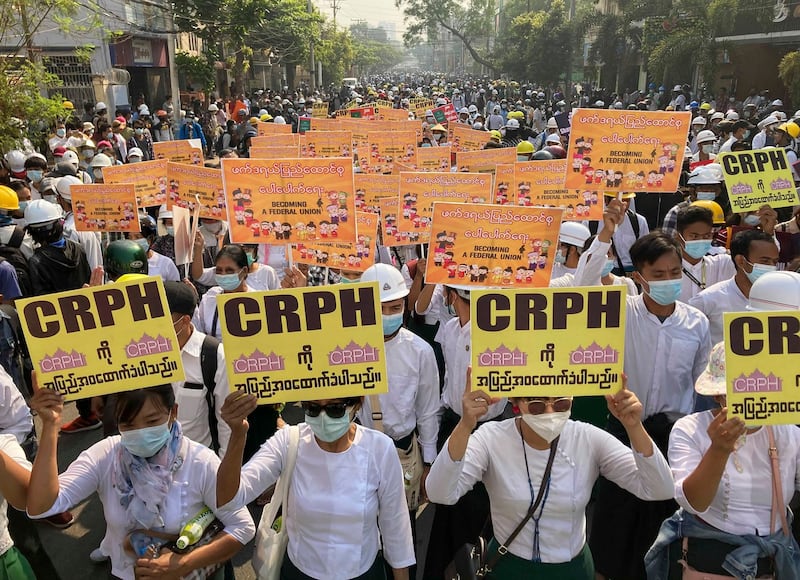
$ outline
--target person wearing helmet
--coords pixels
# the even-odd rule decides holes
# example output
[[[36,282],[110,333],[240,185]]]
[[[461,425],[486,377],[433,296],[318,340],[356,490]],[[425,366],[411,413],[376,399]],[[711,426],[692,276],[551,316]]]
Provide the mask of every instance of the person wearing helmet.
[[[773,131],[779,126],[780,122],[778,118],[774,115],[769,115],[757,123],[757,127],[760,131],[754,135],[752,141],[752,147],[754,150],[774,145]]]
[[[492,109],[487,108],[488,114],[485,126],[486,126],[488,130],[501,130],[505,123],[503,115],[501,113],[501,107],[498,105],[494,105]]]
[[[87,137],[83,139],[77,148],[77,152],[79,160],[79,169],[88,175],[89,165],[96,153],[96,146],[93,140]]]
[[[106,124],[108,123],[107,112],[107,107],[105,103],[101,102],[97,102],[94,107],[94,115],[92,119],[92,124],[96,127],[101,123]]]
[[[147,274],[151,276],[159,276],[165,281],[180,281],[180,275],[174,262],[165,256],[154,251],[150,247],[157,237],[157,229],[155,220],[151,216],[141,211],[139,215],[140,227],[140,232],[130,232],[125,234],[126,239],[134,242],[141,247],[145,254],[147,262]]]
[[[465,125],[471,125],[471,123],[469,111],[466,107],[462,107],[458,113],[458,123]]]
[[[99,232],[77,231],[72,206],[72,197],[71,186],[76,185],[83,185],[78,178],[71,176],[63,176],[55,182],[55,189],[57,196],[57,203],[64,212],[63,227],[63,236],[67,239],[79,244],[83,250],[89,263],[91,270],[103,264],[103,255],[101,245],[101,238]]]
[[[686,96],[684,93],[683,87],[680,85],[674,85],[672,93],[672,99],[669,103],[669,106],[672,106],[674,111],[684,111],[686,106]]]
[[[692,153],[693,154],[697,153],[698,149],[697,137],[699,133],[703,131],[707,123],[705,118],[701,116],[697,116],[692,119],[690,129],[688,146]]]
[[[789,271],[767,271],[752,284],[750,291],[747,309],[755,311],[783,311],[800,310],[800,273]]]
[[[26,233],[25,230],[14,222],[14,216],[19,214],[22,207],[20,202],[20,198],[16,191],[8,186],[0,185],[0,246],[12,249],[17,249],[21,252],[24,259],[30,259],[34,253],[34,242],[29,233]],[[17,182],[23,184],[25,182]],[[24,205],[27,207],[28,203]]]
[[[738,142],[745,142],[748,138],[753,127],[748,121],[742,120],[735,120],[731,126],[731,135],[727,140],[723,142],[719,149],[719,153],[730,152],[734,144]]]
[[[505,147],[516,147],[522,140],[520,133],[520,122],[515,118],[509,118],[504,127],[504,135],[501,144]]]
[[[135,163],[139,163],[143,161],[143,153],[141,149],[137,147],[134,147],[128,150],[127,164]]]
[[[665,217],[662,226],[662,231],[668,235],[674,236],[676,231],[677,213],[696,201],[714,201],[721,197],[724,189],[724,179],[721,165],[715,163],[697,166],[689,175],[687,182],[689,193],[688,198],[669,209]]]
[[[102,153],[97,153],[93,158],[89,165],[93,179],[95,183],[103,183],[103,169],[107,167],[111,167],[113,164],[112,160],[106,155]]]
[[[559,136],[559,130],[556,118],[551,116],[546,122],[544,131],[543,131],[535,138],[535,144],[538,144],[536,149],[541,150],[547,146],[547,138],[551,135]],[[559,145],[560,143],[560,136],[559,138]]]
[[[560,227],[558,239],[558,245],[556,250],[550,283],[550,287],[566,287],[571,286],[578,263],[586,241],[591,235],[589,228],[581,223],[574,221],[563,221]]]
[[[443,125],[439,124],[435,124],[430,129],[433,139],[433,144],[442,146],[447,145],[447,130]]]
[[[798,158],[795,148],[796,139],[800,136],[800,125],[793,122],[788,122],[780,125],[774,130],[773,135],[776,147],[783,148],[786,153],[789,166],[791,167],[795,183],[800,182],[800,175],[795,164]]]
[[[554,143],[545,147],[541,152],[544,153],[549,153],[553,159],[565,159],[567,155],[566,150],[559,144]]]
[[[621,200],[624,207],[624,218],[620,224],[616,227],[612,237],[614,251],[618,260],[618,264],[613,273],[619,276],[623,276],[633,271],[633,263],[630,256],[630,249],[636,241],[650,232],[647,220],[641,215],[635,212],[630,206],[631,201],[636,199],[635,192],[620,192]],[[618,193],[608,192],[604,195],[606,204],[612,198],[617,197]],[[600,232],[604,224],[600,222],[596,233]],[[590,230],[594,233],[594,222],[589,224]]]
[[[714,132],[706,129],[701,131],[695,136],[694,141],[696,148],[690,160],[691,164],[689,168],[693,169],[697,166],[712,162],[716,159],[716,155],[714,151],[716,140],[716,136]]]
[[[113,282],[127,274],[138,274],[149,275],[147,255],[140,245],[132,240],[122,239],[110,243],[106,249],[104,257],[104,269],[109,281]]]
[[[516,148],[517,152],[517,161],[520,162],[530,161],[534,153],[534,149],[533,144],[526,140],[527,141],[521,141],[518,143]]]

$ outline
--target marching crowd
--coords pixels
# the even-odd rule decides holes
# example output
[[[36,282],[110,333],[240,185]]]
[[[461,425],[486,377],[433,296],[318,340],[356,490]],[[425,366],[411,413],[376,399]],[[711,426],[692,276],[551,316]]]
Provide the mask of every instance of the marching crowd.
[[[230,558],[256,537],[254,567],[261,578],[297,579],[466,578],[471,546],[484,546],[487,577],[567,579],[800,578],[800,553],[790,507],[800,486],[800,430],[792,425],[753,427],[727,415],[722,314],[740,310],[800,310],[800,281],[790,236],[800,235],[798,215],[766,206],[734,214],[716,155],[726,151],[781,147],[793,165],[800,128],[779,102],[754,91],[742,102],[724,92],[704,100],[685,85],[619,94],[579,90],[574,94],[513,83],[418,77],[398,83],[384,78],[342,91],[264,91],[186,108],[180,128],[169,126],[175,111],[169,96],[153,116],[143,100],[110,119],[104,103],[93,103],[58,124],[39,152],[30,140],[4,154],[0,178],[0,321],[22,343],[13,308],[15,299],[110,283],[143,274],[162,277],[186,375],[185,381],[75,402],[79,417],[64,424],[64,401],[57,392],[37,388],[20,347],[3,360],[0,376],[0,579],[35,579],[34,568],[12,541],[19,518],[6,518],[6,502],[31,518],[67,528],[74,520],[69,510],[97,491],[102,504],[107,534],[88,556],[95,562],[109,561],[113,578],[233,578]],[[110,236],[76,230],[71,191],[73,184],[102,183],[104,167],[153,159],[153,141],[200,138],[208,157],[245,156],[258,121],[296,125],[322,99],[332,114],[339,106],[384,101],[409,110],[414,98],[431,99],[434,108],[452,103],[461,124],[493,134],[486,147],[516,147],[518,160],[565,158],[570,144],[562,135],[573,106],[620,109],[692,111],[678,204],[654,221],[636,212],[648,194],[606,195],[602,222],[562,222],[551,287],[620,286],[626,291],[625,376],[616,393],[601,400],[563,396],[498,399],[472,386],[470,375],[470,286],[425,284],[426,255],[414,246],[393,253],[380,247],[380,262],[361,273],[290,265],[284,245],[231,244],[225,220],[200,219],[192,264],[176,266],[172,213],[165,207],[140,210],[140,233]],[[279,406],[258,404],[254,396],[230,390],[216,302],[221,294],[354,282],[378,281],[389,386],[388,394],[302,402],[303,423],[286,425]],[[219,522],[215,533],[188,553],[170,546],[190,519],[207,506]],[[102,427],[105,436],[60,472],[57,460],[59,438]],[[251,509],[281,495],[285,554],[266,550],[273,521],[254,522]],[[448,144],[449,134],[429,110],[421,115],[422,147]],[[436,509],[425,555],[416,552],[416,515],[424,503]],[[36,433],[32,413],[42,422]]]

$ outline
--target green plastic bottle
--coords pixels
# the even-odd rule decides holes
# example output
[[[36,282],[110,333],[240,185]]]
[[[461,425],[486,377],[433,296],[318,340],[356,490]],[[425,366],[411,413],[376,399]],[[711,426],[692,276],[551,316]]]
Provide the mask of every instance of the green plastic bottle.
[[[178,549],[183,550],[199,541],[206,529],[215,520],[215,514],[207,507],[205,507],[186,523],[181,531],[176,543]]]

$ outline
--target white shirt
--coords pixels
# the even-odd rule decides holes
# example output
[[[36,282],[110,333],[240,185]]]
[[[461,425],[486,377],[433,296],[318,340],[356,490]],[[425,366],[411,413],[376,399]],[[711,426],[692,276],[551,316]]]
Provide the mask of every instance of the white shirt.
[[[200,385],[204,384],[200,359],[202,345],[206,334],[194,330],[181,351],[181,356],[185,373],[185,381],[173,382],[172,384],[178,406],[178,419],[181,424],[184,435],[209,448],[212,443],[206,397],[207,388],[197,389],[189,389],[184,386],[186,382]],[[223,458],[230,438],[230,428],[221,417],[221,407],[230,392],[223,346],[220,342],[217,352],[217,369],[215,375],[214,399],[220,448],[219,456]]]
[[[295,469],[292,475],[284,520],[289,537],[287,555],[303,573],[316,578],[331,580],[343,580],[360,576],[370,568],[382,543],[385,560],[394,568],[403,568],[415,564],[414,551],[402,471],[396,449],[391,439],[382,433],[357,425],[354,440],[346,452],[334,453],[321,450],[309,426],[301,422],[299,444]],[[276,482],[282,471],[289,445],[289,429],[283,428],[267,441],[242,469],[239,490],[233,502],[241,506],[248,504]]]
[[[684,494],[683,485],[686,479],[698,466],[711,444],[707,430],[714,417],[710,410],[682,417],[674,426],[670,436],[668,453],[675,481],[675,499],[684,509],[698,516],[711,525],[728,533],[740,535],[757,533],[763,537],[781,529],[779,517],[773,530],[770,525],[772,498],[771,463],[768,453],[769,441],[765,427],[746,435],[744,444],[729,456],[725,469],[713,500],[707,510],[701,512],[693,508]],[[796,489],[800,491],[800,429],[793,425],[776,425],[772,427],[780,460],[780,468],[783,491],[782,505],[787,507]],[[737,462],[742,468],[741,473],[736,466]]]
[[[19,443],[23,443],[33,428],[33,420],[28,406],[18,388],[13,381],[12,377],[0,366],[0,411],[0,432],[14,435]]]
[[[464,393],[467,369],[471,364],[471,326],[469,321],[462,327],[459,318],[455,317],[446,323],[440,326],[434,340],[441,344],[445,363],[444,385],[441,398],[442,407],[450,409],[460,416],[462,412],[462,400]],[[507,399],[503,398],[497,403],[490,405],[488,412],[479,419],[485,421],[500,415],[506,407]]]
[[[121,506],[118,491],[114,488],[112,475],[119,450],[120,436],[113,436],[102,440],[81,453],[59,477],[59,494],[52,507],[41,515],[29,516],[33,519],[42,519],[68,510],[81,502],[96,491],[102,503],[106,528],[106,535],[102,545],[112,562],[112,574],[123,580],[134,580],[134,557],[124,551],[125,538],[130,531],[126,510]],[[224,531],[244,545],[255,536],[255,526],[247,508],[228,505],[216,509],[216,475],[220,460],[211,450],[184,437],[186,443],[184,461],[176,471],[160,512],[165,522],[164,533],[177,534],[186,522],[207,505],[225,525]]]
[[[619,259],[625,268],[632,268],[633,264],[630,255],[630,248],[637,239],[629,217],[626,212],[621,222],[617,227],[612,237],[615,251]],[[638,222],[639,228],[639,239],[649,233],[649,227],[645,218],[638,214],[634,214]],[[598,225],[598,233],[604,229],[604,224],[601,220]]]
[[[709,328],[711,344],[714,345],[722,341],[724,336],[723,317],[724,312],[741,312],[747,309],[749,299],[744,295],[733,277],[715,284],[690,299],[688,303],[705,314],[709,321]]]
[[[625,446],[611,435],[588,423],[568,421],[562,432],[551,473],[551,483],[540,522],[540,554],[543,563],[567,563],[580,552],[586,541],[585,509],[598,476],[603,476],[645,500],[664,500],[672,498],[673,486],[669,465],[655,446],[653,454],[646,458]],[[426,481],[426,489],[430,500],[436,503],[452,505],[478,481],[483,481],[489,496],[492,521],[496,537],[506,540],[521,521],[531,503],[529,477],[535,493],[540,487],[550,451],[534,449],[524,444],[524,451],[530,470],[527,474],[522,441],[515,418],[503,421],[484,424],[471,435],[464,458],[458,462],[452,461],[446,444],[437,458]],[[531,520],[509,547],[510,553],[527,560],[532,560],[535,523]]]
[[[208,230],[206,224],[201,224],[198,228],[198,232],[200,232],[204,240],[204,246],[209,247],[220,248],[220,242],[228,232],[228,227],[226,222],[220,221],[221,226],[219,232],[215,233]]]
[[[699,162],[701,160],[700,157],[700,152],[698,151],[692,155],[690,162],[695,163]],[[714,161],[716,159],[716,155],[713,153],[709,153],[708,156],[710,161]]]
[[[0,434],[0,452],[4,453],[14,462],[30,471],[31,466],[18,442],[13,434],[5,434]],[[9,506],[4,496],[0,492],[0,555],[4,554],[13,546],[13,542],[8,530],[8,519],[7,512]]]
[[[444,286],[440,284],[436,284],[433,291],[428,307],[421,312],[418,308],[419,298],[415,305],[415,309],[418,315],[424,316],[425,324],[434,325],[438,322],[443,324],[453,319],[444,303]]]
[[[259,244],[258,249],[258,263],[268,265],[274,269],[280,281],[282,281],[285,274],[285,271],[289,264],[287,257],[286,249],[286,245],[281,245]]]
[[[104,265],[100,236],[99,232],[79,231],[75,227],[74,214],[69,210],[65,216],[63,227],[64,231],[64,237],[80,245],[84,251],[88,262],[91,269]]]
[[[248,272],[247,279],[247,286],[252,291],[257,291],[274,290],[280,288],[280,280],[275,270],[271,267],[260,263],[254,272]],[[211,287],[216,286],[215,273],[215,266],[204,268],[202,275],[197,281],[200,284]]]
[[[752,143],[752,149],[754,150],[764,148],[766,145],[767,134],[765,129],[763,129],[753,136]]]
[[[576,287],[597,286],[603,285],[601,278],[602,270],[606,263],[608,252],[611,247],[611,242],[607,243],[600,241],[596,236],[591,245],[581,256],[579,260],[578,266],[573,277],[573,281],[572,285]],[[639,294],[638,289],[632,279],[626,276],[618,276],[611,274],[613,281],[612,286],[621,285],[626,286],[628,296],[635,296]]]
[[[682,259],[682,265],[683,273],[681,294],[678,300],[685,303],[701,292],[701,288],[688,276],[687,271],[698,281],[705,284],[706,288],[719,282],[732,278],[737,271],[733,261],[727,253],[722,254],[706,255],[696,264],[692,265],[686,259]]]
[[[719,148],[718,153],[731,152],[732,145],[738,141],[732,134],[729,139],[724,142]]]
[[[628,388],[636,394],[643,406],[643,419],[659,413],[666,413],[671,420],[676,420],[679,416],[691,413],[694,407],[694,382],[706,367],[711,346],[707,319],[699,310],[680,302],[676,302],[674,311],[663,323],[646,308],[642,295],[627,298],[624,370],[628,377]]]
[[[388,393],[377,395],[381,407],[383,432],[395,440],[403,439],[418,427],[418,441],[421,448],[424,462],[432,463],[436,456],[436,446],[438,434],[439,389],[438,372],[433,348],[422,339],[405,328],[401,328],[396,336],[384,343],[389,387]],[[364,405],[357,415],[364,426],[373,428],[371,396],[364,398]]]
[[[153,276],[160,276],[165,281],[180,281],[180,275],[176,265],[171,259],[157,252],[150,250],[151,255],[148,259],[148,275]]]

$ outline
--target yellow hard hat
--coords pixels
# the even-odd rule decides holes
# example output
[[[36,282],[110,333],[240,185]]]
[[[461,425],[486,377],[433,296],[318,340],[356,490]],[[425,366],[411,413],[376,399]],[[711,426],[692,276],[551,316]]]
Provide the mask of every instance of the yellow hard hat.
[[[502,138],[502,136],[500,132],[496,130],[492,130],[490,133],[491,137],[494,139],[501,140]]]
[[[524,119],[525,114],[521,111],[512,111],[508,113],[507,117],[509,118],[521,120]]]
[[[534,150],[533,144],[526,140],[519,142],[516,149],[517,154],[533,154]]]
[[[710,103],[702,103],[699,108],[700,108],[700,110],[708,111],[712,108],[711,107]]]
[[[699,200],[692,203],[691,205],[705,208],[712,212],[714,225],[724,225],[726,222],[723,210],[719,204],[711,200]]]
[[[249,120],[250,125],[256,126],[257,125],[259,121],[258,117],[251,117]]]
[[[70,110],[74,110],[74,104],[70,101],[64,101],[62,104],[63,108]]]
[[[260,120],[260,121],[264,122],[268,122],[273,120],[273,118],[272,116],[268,114],[261,115]]]
[[[10,211],[19,209],[19,200],[16,192],[9,187],[0,184],[0,210]]]
[[[621,192],[621,198],[624,199],[633,199],[637,196],[635,192]],[[610,192],[608,191],[603,194],[607,197],[616,197],[619,195],[618,192]]]
[[[777,129],[778,130],[785,132],[794,139],[798,138],[800,135],[800,126],[793,122],[788,122],[780,125]]]

